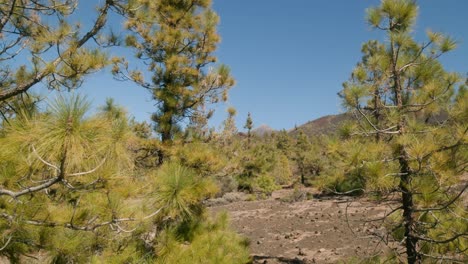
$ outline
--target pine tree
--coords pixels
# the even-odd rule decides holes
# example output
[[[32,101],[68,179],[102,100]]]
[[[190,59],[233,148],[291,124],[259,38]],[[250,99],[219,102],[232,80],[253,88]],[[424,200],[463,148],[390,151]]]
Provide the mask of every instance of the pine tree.
[[[341,94],[345,106],[356,113],[357,123],[353,136],[372,137],[379,142],[368,145],[367,152],[373,153],[374,157],[360,155],[353,158],[360,158],[360,173],[370,181],[378,181],[375,177],[381,179],[394,177],[394,188],[401,196],[400,205],[383,218],[393,220],[391,228],[393,235],[404,242],[407,263],[420,263],[423,258],[450,259],[450,255],[465,255],[468,230],[467,213],[459,203],[460,197],[467,188],[466,183],[457,193],[450,188],[454,184],[459,184],[467,159],[467,118],[461,112],[466,111],[466,103],[456,100],[454,95],[461,78],[456,74],[445,72],[437,57],[455,48],[456,44],[452,39],[439,33],[428,31],[428,42],[420,44],[413,40],[411,33],[417,14],[418,9],[413,0],[383,0],[380,6],[368,9],[368,20],[372,27],[386,33],[387,42],[371,41],[363,46],[363,61],[355,69],[349,82],[345,83]]]
[[[223,129],[222,136],[228,140],[229,141],[232,137],[236,135],[238,131],[235,123],[235,117],[237,113],[236,109],[233,107],[229,107],[227,110],[228,116],[224,122],[223,123]]]
[[[305,184],[306,168],[307,168],[308,158],[311,155],[312,147],[308,137],[301,131],[300,131],[299,135],[298,135],[295,148],[296,154],[295,158],[298,166],[299,171],[301,178],[300,180],[302,184]]]
[[[283,154],[287,156],[291,156],[292,150],[292,139],[288,133],[285,129],[282,129],[282,130],[275,134],[276,144],[277,149],[281,150],[283,153]]]
[[[251,115],[251,114],[249,111],[248,114],[245,125],[244,126],[245,130],[246,128],[247,130],[248,143],[250,144],[250,141],[252,136],[251,131],[253,128],[253,121]]]
[[[192,114],[189,119],[189,123],[186,129],[186,134],[190,135],[192,139],[196,139],[206,141],[210,140],[210,130],[208,122],[214,112],[214,110],[212,110],[206,111],[205,107],[202,108]]]
[[[227,100],[227,93],[234,83],[227,66],[221,65],[214,69],[209,66],[216,62],[215,51],[220,39],[216,31],[219,18],[210,7],[212,1],[206,0],[186,0],[182,1],[166,0],[161,1],[139,0],[130,2],[125,9],[129,12],[128,19],[125,24],[130,33],[126,39],[126,45],[134,49],[137,57],[147,65],[146,71],[131,70],[128,61],[115,59],[113,73],[123,80],[131,80],[151,92],[152,98],[156,102],[157,110],[152,116],[156,130],[164,143],[170,143],[181,129],[180,124],[184,120],[196,118],[206,120],[212,115],[212,111],[204,111],[209,103],[215,103]],[[151,76],[151,81],[146,80],[145,76]]]

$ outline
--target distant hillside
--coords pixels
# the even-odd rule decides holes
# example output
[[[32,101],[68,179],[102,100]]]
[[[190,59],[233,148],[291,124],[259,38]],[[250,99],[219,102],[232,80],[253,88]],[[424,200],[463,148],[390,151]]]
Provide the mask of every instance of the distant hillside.
[[[314,120],[308,122],[289,131],[290,134],[294,136],[298,134],[302,130],[306,135],[310,136],[324,134],[330,134],[338,131],[338,129],[345,121],[354,119],[350,113],[342,113],[344,114],[330,115],[324,116]],[[441,112],[434,115],[429,116],[419,115],[416,117],[421,121],[430,124],[435,124],[446,121],[448,117],[447,112]]]
[[[338,114],[336,115],[330,115],[324,116],[314,120],[308,122],[291,130],[290,134],[294,136],[295,135],[302,131],[307,135],[311,136],[313,135],[328,134],[336,132],[339,127],[343,122],[352,118],[349,114]]]
[[[263,136],[272,134],[275,130],[269,126],[265,124],[263,124],[258,127],[253,129],[251,133],[260,137],[264,137]]]

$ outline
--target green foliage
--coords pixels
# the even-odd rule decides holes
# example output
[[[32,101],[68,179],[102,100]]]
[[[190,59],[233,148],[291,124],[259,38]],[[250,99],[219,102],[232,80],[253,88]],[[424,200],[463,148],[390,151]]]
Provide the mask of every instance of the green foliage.
[[[245,151],[240,162],[240,169],[238,177],[238,181],[239,189],[263,194],[270,195],[274,190],[278,189],[278,185],[281,184],[289,183],[292,174],[288,159],[273,145],[268,142],[258,142]]]
[[[217,192],[217,187],[212,181],[207,178],[203,178],[195,174],[194,171],[184,167],[176,163],[169,162],[164,164],[162,168],[158,172],[153,184],[155,190],[154,199],[157,207],[163,208],[164,214],[175,219],[179,218],[186,219],[202,214],[203,208],[201,203],[203,200],[212,196]]]
[[[173,152],[172,159],[178,162],[182,165],[186,167],[190,168],[194,170],[199,174],[205,176],[211,176],[215,175],[221,171],[225,166],[226,162],[224,158],[220,156],[217,150],[208,144],[199,142],[190,143],[178,146],[177,145],[173,147]]]
[[[253,180],[252,186],[252,190],[254,193],[258,192],[265,195],[271,195],[272,192],[278,189],[279,189],[279,187],[275,182],[274,178],[268,175],[261,175],[257,177]]]
[[[40,247],[48,250],[52,259],[57,263],[86,262],[96,250],[96,243],[102,242],[91,232],[97,222],[102,222],[124,212],[118,204],[129,192],[119,192],[119,185],[126,183],[128,179],[120,179],[116,182],[116,177],[124,166],[127,172],[133,167],[126,161],[131,160],[131,154],[127,152],[126,145],[132,136],[123,124],[126,120],[125,114],[121,114],[121,120],[113,118],[106,118],[100,115],[90,117],[86,114],[89,104],[83,97],[77,95],[68,97],[60,96],[50,103],[45,113],[39,113],[31,117],[18,117],[10,122],[4,129],[4,133],[1,139],[0,154],[3,158],[0,164],[0,180],[4,182],[2,192],[2,234],[11,241],[6,244],[2,254],[14,261],[21,254],[27,253]],[[107,225],[103,225],[101,236],[105,236],[112,230],[106,230]],[[5,198],[5,195],[15,196],[14,199]],[[45,182],[51,185],[41,187]],[[89,228],[88,232],[79,230]]]
[[[285,154],[279,153],[276,158],[275,165],[271,173],[275,182],[279,185],[288,185],[291,183],[293,175],[292,166],[291,162]]]
[[[307,136],[302,132],[298,134],[294,148],[293,158],[296,163],[297,168],[300,175],[300,180],[302,184],[307,185],[311,184],[314,180],[311,176],[319,176],[323,171],[327,165],[327,158],[323,155],[325,150],[324,142],[326,142],[325,136],[320,136],[314,137],[312,143],[308,136]]]
[[[243,175],[247,177],[253,177],[257,175],[263,174],[272,170],[274,165],[275,157],[274,147],[269,144],[259,144],[254,146],[249,149],[247,153],[243,158],[242,162],[242,166],[244,169]]]
[[[281,130],[280,132],[275,135],[276,147],[286,155],[287,155],[291,156],[292,146],[292,140],[290,136],[288,134],[286,130]]]
[[[193,237],[187,241],[181,241],[177,233],[174,229],[167,230],[160,237],[156,250],[158,256],[157,263],[201,263],[223,263],[236,264],[249,263],[250,259],[247,249],[248,244],[245,239],[237,235],[228,229],[228,222],[225,214],[216,219],[208,221],[199,225],[195,228]]]
[[[147,139],[135,135],[124,110],[109,100],[96,116],[87,115],[88,102],[81,96],[60,97],[47,107],[47,112],[38,114],[30,118],[23,117],[12,120],[4,130],[1,138],[0,155],[2,159],[0,163],[2,186],[11,190],[0,189],[1,233],[5,244],[1,254],[13,262],[19,262],[22,254],[35,254],[40,248],[47,252],[40,260],[56,263],[109,263],[163,263],[167,260],[182,262],[194,258],[202,260],[209,259],[214,263],[247,263],[249,259],[245,241],[227,228],[225,217],[208,222],[202,202],[216,193],[218,188],[208,175],[221,168],[215,152],[209,146],[198,143],[172,149],[174,161],[166,163],[155,171],[132,166],[136,157],[132,150]],[[26,189],[16,185],[37,187],[41,182],[56,179],[62,180],[24,196],[19,194],[15,199],[5,198]],[[206,151],[192,155],[203,146]],[[23,173],[29,173],[29,177],[23,177]],[[143,175],[135,176],[136,170]]]
[[[93,252],[94,243],[96,242],[92,233],[83,233],[70,230],[63,230],[63,232],[53,233],[47,230],[49,237],[46,245],[43,245],[47,248],[55,253],[51,256],[50,262],[59,264],[72,263],[86,263],[89,259],[89,253]]]
[[[131,120],[130,121],[130,125],[132,129],[136,136],[143,139],[147,139],[151,138],[152,130],[150,124],[149,125],[146,121],[140,122],[138,122],[133,119]]]
[[[414,23],[417,15],[418,9],[414,2],[410,0],[383,0],[380,6],[378,7],[371,8],[367,10],[368,16],[368,20],[371,25],[375,27],[381,27],[390,29],[398,32],[402,32],[409,31]],[[392,18],[388,21],[383,19],[388,17]],[[386,21],[389,24],[385,24]]]
[[[8,100],[4,102],[0,102],[0,120],[3,122],[0,122],[0,128],[3,127],[2,123],[8,124],[9,120],[13,118],[23,118],[21,117],[31,118],[40,111],[38,106],[40,101],[44,99],[39,96],[31,94],[26,94],[24,95],[20,95]]]

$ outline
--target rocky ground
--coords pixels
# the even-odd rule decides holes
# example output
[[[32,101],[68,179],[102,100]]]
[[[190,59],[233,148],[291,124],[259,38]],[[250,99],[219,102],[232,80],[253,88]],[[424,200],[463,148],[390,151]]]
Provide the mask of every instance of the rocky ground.
[[[227,211],[230,216],[232,225],[235,230],[249,238],[253,258],[255,263],[335,263],[341,261],[347,263],[350,258],[363,258],[378,254],[382,254],[388,249],[375,234],[380,234],[384,233],[382,229],[377,228],[378,223],[368,221],[383,215],[390,210],[390,204],[349,197],[331,197],[313,198],[310,194],[314,191],[304,189],[298,192],[290,189],[277,191],[268,200],[244,201],[240,198],[234,199],[232,193],[227,199],[214,201],[210,207],[213,212]]]

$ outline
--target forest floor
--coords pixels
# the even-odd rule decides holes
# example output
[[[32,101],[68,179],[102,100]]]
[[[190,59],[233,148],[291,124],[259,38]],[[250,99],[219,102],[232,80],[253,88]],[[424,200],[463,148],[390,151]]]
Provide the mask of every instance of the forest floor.
[[[249,239],[251,252],[254,263],[266,263],[270,264],[285,263],[335,263],[341,261],[348,263],[351,258],[361,259],[375,255],[383,255],[388,249],[377,235],[385,233],[380,222],[369,221],[380,217],[391,210],[392,203],[378,202],[363,198],[347,197],[312,197],[314,189],[306,189],[297,190],[289,189],[283,189],[273,193],[271,197],[265,200],[250,201],[220,198],[210,202],[210,210],[214,213],[227,211],[230,217],[232,226],[236,231]]]

